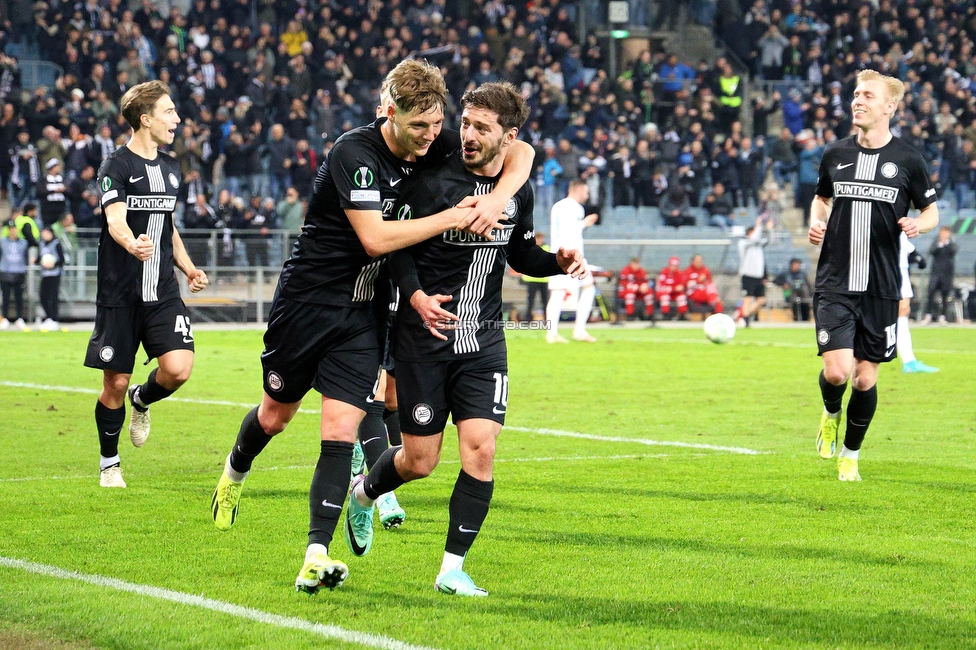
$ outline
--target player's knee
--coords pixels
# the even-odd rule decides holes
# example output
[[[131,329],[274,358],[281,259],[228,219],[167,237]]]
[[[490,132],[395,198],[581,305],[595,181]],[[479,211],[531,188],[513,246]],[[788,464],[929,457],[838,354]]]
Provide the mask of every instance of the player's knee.
[[[265,409],[261,408],[258,413],[258,422],[266,434],[270,436],[276,435],[284,430],[292,418],[292,414],[286,412],[280,409]]]
[[[116,374],[112,376],[105,376],[103,379],[103,388],[107,395],[114,400],[121,400],[125,395],[130,381],[131,375],[125,374]]]
[[[409,481],[421,479],[428,477],[436,467],[439,461],[439,454],[430,456],[426,456],[406,454],[404,457],[403,467],[397,469],[401,471],[401,477]]]
[[[845,369],[838,367],[829,367],[824,369],[824,377],[828,383],[835,386],[839,386],[846,383],[850,377],[850,373]]]

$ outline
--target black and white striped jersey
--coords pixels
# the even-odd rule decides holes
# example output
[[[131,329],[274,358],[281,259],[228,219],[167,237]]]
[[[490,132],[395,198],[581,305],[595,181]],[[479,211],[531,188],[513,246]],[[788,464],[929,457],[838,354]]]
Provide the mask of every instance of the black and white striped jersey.
[[[179,161],[161,151],[153,161],[142,158],[126,146],[121,146],[103,161],[97,176],[103,210],[114,203],[126,203],[126,220],[135,238],[145,233],[154,243],[154,254],[149,260],[141,261],[124,249],[109,234],[107,219],[103,224],[99,242],[97,305],[109,307],[125,307],[158,302],[179,297],[179,289],[174,272],[173,247],[173,213],[181,180]]]
[[[816,291],[850,294],[864,293],[888,299],[900,299],[899,241],[901,229],[897,222],[907,215],[910,205],[922,210],[937,200],[936,192],[929,182],[925,161],[919,152],[895,136],[884,148],[868,149],[858,146],[855,135],[835,142],[826,148],[821,163],[817,195],[833,199],[817,270]]]
[[[371,124],[356,128],[340,136],[317,172],[302,231],[279,277],[280,294],[295,301],[350,307],[367,307],[375,294],[375,283],[385,259],[368,255],[345,214],[345,210],[381,211],[388,218],[408,176],[433,164],[441,163],[448,154],[461,148],[458,131],[443,131],[430,147],[426,156],[415,162],[404,161],[393,154],[385,143],[380,128],[387,118],[380,118]]]
[[[393,355],[398,361],[436,361],[506,352],[501,291],[507,261],[517,270],[539,277],[562,273],[553,255],[536,246],[533,220],[534,198],[530,183],[526,183],[507,204],[505,211],[507,218],[492,232],[493,240],[467,232],[453,230],[391,255],[391,272],[401,292],[393,334]],[[459,155],[453,155],[443,166],[410,181],[394,210],[399,219],[417,219],[436,214],[455,205],[466,196],[490,194],[499,178],[474,175],[465,169]],[[449,295],[453,298],[440,306],[458,317],[457,329],[441,330],[449,340],[436,340],[424,326],[419,315],[410,304],[410,298],[418,288],[430,295]]]

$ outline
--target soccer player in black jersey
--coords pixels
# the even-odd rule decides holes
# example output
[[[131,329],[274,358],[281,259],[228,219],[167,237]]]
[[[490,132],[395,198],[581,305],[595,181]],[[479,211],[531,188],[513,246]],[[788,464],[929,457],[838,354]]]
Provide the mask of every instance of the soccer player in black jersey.
[[[448,414],[458,426],[461,468],[450,502],[450,522],[442,567],[434,585],[443,593],[473,596],[488,595],[463,571],[463,561],[487,515],[493,491],[492,475],[495,444],[505,418],[509,388],[501,293],[506,261],[517,271],[538,277],[569,273],[579,278],[585,270],[580,251],[547,252],[536,244],[532,216],[534,201],[530,183],[525,183],[506,206],[506,219],[494,230],[492,239],[464,232],[449,231],[391,255],[391,267],[401,295],[393,336],[403,446],[388,449],[365,477],[355,480],[346,517],[349,530],[359,509],[373,509],[373,500],[409,481],[427,477],[438,463]],[[412,179],[393,210],[399,219],[422,222],[468,195],[489,193],[498,181],[502,165],[529,111],[524,101],[512,84],[488,83],[462,96],[461,136],[464,147],[435,170]]]
[[[847,409],[846,430],[837,462],[840,481],[859,481],[858,454],[877,405],[876,385],[879,365],[896,357],[898,302],[900,298],[899,239],[903,231],[910,239],[935,227],[939,221],[935,189],[930,186],[925,160],[917,151],[890,133],[889,122],[905,92],[902,81],[868,70],[859,73],[851,107],[856,134],[828,145],[823,155],[808,235],[811,244],[822,244],[813,299],[818,348],[824,367],[819,379],[824,405],[816,446],[822,458],[831,458],[836,450],[843,396],[849,379],[853,386]],[[906,216],[911,204],[921,211],[915,219]]]
[[[301,235],[281,273],[270,313],[262,357],[264,392],[261,404],[246,415],[211,502],[215,527],[227,531],[236,519],[243,482],[255,457],[294,417],[306,393],[312,388],[322,394],[321,451],[310,488],[310,528],[304,564],[296,580],[296,589],[310,592],[339,586],[348,574],[348,567],[327,554],[349,485],[353,448],[359,424],[366,412],[380,365],[383,330],[389,297],[377,281],[387,253],[457,228],[490,233],[508,201],[529,177],[534,151],[525,142],[507,166],[494,194],[451,205],[427,220],[385,221],[410,174],[419,174],[461,146],[456,133],[441,134],[447,90],[438,69],[424,62],[407,59],[390,71],[387,85],[392,99],[386,117],[341,135],[318,171]],[[354,554],[363,555],[373,540],[371,522],[349,544]]]
[[[100,483],[102,487],[126,487],[121,472],[117,441],[125,418],[126,390],[132,407],[129,429],[131,444],[141,448],[150,431],[149,405],[169,396],[189,379],[194,359],[194,345],[188,310],[182,301],[174,272],[174,263],[187,277],[189,289],[197,293],[209,284],[206,274],[194,266],[172,221],[181,179],[179,161],[158,151],[158,146],[172,144],[179,119],[168,86],[159,80],[133,86],[120,100],[121,113],[134,131],[128,143],[111,154],[100,166],[98,181],[105,218],[100,237],[97,274],[96,323],[87,350],[85,366],[103,369],[103,387],[94,412],[101,450]],[[159,366],[150,372],[146,383],[128,388],[139,343],[150,358],[156,357]]]

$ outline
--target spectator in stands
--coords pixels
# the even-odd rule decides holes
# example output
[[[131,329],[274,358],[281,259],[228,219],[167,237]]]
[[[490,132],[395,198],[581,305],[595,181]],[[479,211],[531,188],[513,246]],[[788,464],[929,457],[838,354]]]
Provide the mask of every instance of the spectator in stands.
[[[580,174],[580,167],[579,163],[582,153],[579,148],[572,144],[568,138],[562,138],[558,141],[557,148],[556,159],[562,171],[556,185],[556,195],[561,196],[567,193],[569,181],[574,178],[578,178]]]
[[[628,146],[620,146],[611,158],[609,165],[610,170],[608,176],[612,179],[613,187],[613,207],[634,205],[632,182],[634,169],[634,163]]]
[[[805,129],[797,138],[797,142],[803,147],[798,157],[799,173],[799,190],[797,196],[797,206],[804,210],[804,227],[808,227],[810,222],[810,210],[819,178],[819,169],[824,150],[824,145],[822,141],[817,139],[811,131]]]
[[[671,318],[671,302],[676,303],[678,318],[683,320],[688,308],[686,292],[686,286],[683,272],[680,268],[680,260],[676,255],[669,258],[668,264],[659,274],[655,286],[655,294],[662,316],[666,318]]]
[[[41,208],[40,216],[44,223],[50,225],[58,221],[66,211],[66,199],[65,192],[67,188],[63,174],[61,162],[56,158],[50,158],[46,164],[46,174],[39,192]]]
[[[536,197],[538,208],[543,214],[549,214],[555,202],[557,184],[562,176],[564,170],[557,159],[556,143],[551,139],[546,139],[543,144],[544,160],[537,170]]]
[[[773,176],[777,184],[781,187],[794,187],[795,174],[798,168],[796,154],[793,149],[794,139],[793,135],[789,128],[783,127],[778,138],[774,140],[769,149],[769,157],[772,162]]]
[[[733,205],[728,195],[726,194],[724,185],[720,182],[716,182],[713,186],[711,193],[705,198],[704,206],[709,216],[711,225],[721,228],[723,231],[727,231],[733,224],[733,216],[732,218]]]
[[[625,315],[628,320],[635,317],[640,318],[640,314],[635,313],[635,306],[638,299],[644,303],[644,318],[653,319],[654,315],[654,291],[647,277],[646,271],[641,267],[639,258],[633,257],[624,269],[620,272],[618,282],[618,299],[623,299]]]
[[[758,207],[760,202],[759,195],[759,189],[762,184],[765,170],[763,149],[765,140],[761,137],[756,140],[756,146],[752,147],[753,141],[749,138],[743,138],[736,163],[742,196],[742,206],[747,207],[751,199],[753,205]]]
[[[947,315],[950,304],[954,296],[954,270],[955,256],[958,249],[951,237],[951,228],[943,225],[939,230],[937,240],[932,243],[929,251],[932,261],[927,298],[926,313],[921,324],[926,325],[930,324],[936,311],[936,296],[940,295],[941,303],[938,313],[938,322],[943,325],[947,323]]]
[[[738,162],[739,150],[734,139],[729,137],[724,140],[720,149],[716,152],[712,165],[712,178],[714,183],[721,184],[726,192],[733,206],[741,206],[741,185]]]
[[[298,191],[293,187],[289,187],[285,192],[285,197],[276,204],[276,211],[279,217],[280,227],[285,230],[292,233],[296,233],[301,229],[304,219],[304,207],[302,201],[300,201]]]
[[[763,222],[761,218],[757,218],[756,223],[748,228],[745,237],[739,240],[738,249],[740,265],[739,270],[743,295],[743,301],[736,313],[735,318],[740,327],[748,327],[751,317],[759,311],[765,303],[765,267],[764,248],[769,241],[763,237]]]
[[[782,288],[784,297],[791,308],[794,321],[808,321],[810,317],[812,294],[812,288],[808,278],[802,267],[802,260],[794,258],[790,260],[789,268],[775,277],[773,283]]]
[[[732,123],[739,120],[743,98],[744,86],[740,77],[727,61],[722,64],[721,73],[717,80],[716,86],[713,90],[718,99],[717,122],[716,126],[720,132],[729,132]]]
[[[29,200],[35,200],[37,184],[41,177],[41,172],[36,148],[30,141],[30,134],[26,131],[20,131],[17,135],[17,143],[13,148],[11,155],[13,163],[10,199],[14,205],[20,205]]]
[[[13,321],[13,325],[21,329],[26,329],[23,294],[27,268],[28,242],[22,238],[14,221],[10,220],[5,225],[2,239],[0,239],[0,295],[2,299],[0,314],[0,329],[8,329]]]
[[[691,212],[691,207],[688,195],[684,188],[679,184],[673,184],[665,192],[659,206],[664,225],[676,228],[695,225],[695,219]]]
[[[706,307],[713,313],[720,313],[724,310],[717,288],[710,271],[704,263],[703,256],[695,253],[692,258],[690,265],[683,273],[689,305],[699,311]]]
[[[292,184],[298,191],[300,196],[305,197],[311,197],[313,181],[318,168],[317,157],[314,151],[310,149],[308,141],[303,138],[296,141],[296,147],[294,155],[294,163],[291,168]]]
[[[285,134],[284,126],[279,123],[272,126],[269,140],[266,145],[266,150],[268,154],[268,169],[270,177],[270,194],[276,201],[281,199],[285,193],[285,189],[291,185],[291,178],[290,173],[296,148],[295,142]]]

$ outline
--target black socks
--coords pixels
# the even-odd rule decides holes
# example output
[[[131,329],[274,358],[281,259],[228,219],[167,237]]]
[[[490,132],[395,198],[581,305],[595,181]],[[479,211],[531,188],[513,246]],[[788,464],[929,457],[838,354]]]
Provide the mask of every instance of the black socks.
[[[261,426],[258,419],[258,407],[254,407],[243,419],[238,436],[230,456],[230,466],[236,471],[242,473],[248,472],[254,459],[265,447],[271,440],[272,436],[267,435]]]
[[[847,387],[847,382],[837,387],[831,384],[826,380],[823,370],[818,377],[825,408],[830,413],[836,414],[841,411],[843,397]]]
[[[371,469],[363,485],[364,492],[368,498],[375,500],[383,494],[394,491],[405,483],[404,479],[397,472],[394,462],[394,457],[401,447],[388,448],[380,457]]]
[[[137,406],[147,407],[153,403],[166,398],[173,394],[176,390],[168,390],[155,381],[158,368],[154,368],[150,373],[146,382],[139,387],[134,396],[137,401],[133,403]]]
[[[485,482],[475,479],[461,470],[455,485],[449,504],[450,522],[444,551],[463,557],[471,547],[487,516],[493,492],[494,481]]]
[[[877,407],[877,391],[876,386],[872,386],[869,390],[861,391],[852,388],[852,394],[848,403],[846,431],[843,444],[848,450],[855,451],[860,449]]]
[[[366,470],[371,469],[389,445],[386,428],[382,418],[385,410],[385,401],[375,401],[367,406],[367,412],[359,427],[358,436],[365,458]]]
[[[349,487],[353,448],[353,443],[334,441],[322,441],[320,454],[312,480],[309,496],[310,506],[309,544],[321,544],[328,547],[332,540],[334,532],[338,524]]]
[[[118,456],[118,450],[119,436],[125,420],[125,406],[112,410],[97,400],[95,410],[95,417],[100,446],[100,455],[105,459],[110,459]]]

